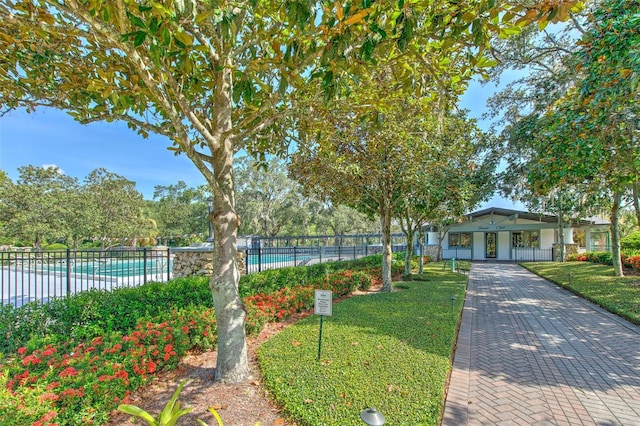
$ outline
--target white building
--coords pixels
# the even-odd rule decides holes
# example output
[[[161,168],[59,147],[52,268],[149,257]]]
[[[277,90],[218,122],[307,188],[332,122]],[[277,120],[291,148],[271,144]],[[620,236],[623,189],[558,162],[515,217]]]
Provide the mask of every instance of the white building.
[[[442,259],[449,259],[453,257],[460,259],[479,260],[524,261],[553,260],[555,247],[559,248],[559,235],[558,218],[553,215],[527,212],[498,208],[489,208],[468,214],[465,220],[452,226],[442,239]],[[567,224],[564,229],[565,253],[580,251],[603,251],[609,249],[609,223],[598,219],[580,219]],[[438,233],[431,229],[427,234],[427,244],[432,247],[438,245]],[[555,250],[555,258],[561,251]]]

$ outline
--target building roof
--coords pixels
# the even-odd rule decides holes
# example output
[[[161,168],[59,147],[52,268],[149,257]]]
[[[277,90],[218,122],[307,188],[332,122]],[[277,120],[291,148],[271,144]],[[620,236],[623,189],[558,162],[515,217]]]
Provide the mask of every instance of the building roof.
[[[544,213],[537,213],[501,208],[491,207],[485,209],[470,213],[466,215],[469,219],[471,221],[476,218],[492,214],[496,215],[509,217],[510,216],[516,216],[519,218],[548,223],[557,223],[557,216],[552,214]],[[586,219],[582,219],[576,220],[573,222],[577,225],[608,224],[608,222],[598,218],[590,218]]]

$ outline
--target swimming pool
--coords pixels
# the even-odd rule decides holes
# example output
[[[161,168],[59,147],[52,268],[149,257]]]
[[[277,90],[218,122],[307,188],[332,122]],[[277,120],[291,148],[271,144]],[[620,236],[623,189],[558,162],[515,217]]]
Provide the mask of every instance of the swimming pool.
[[[139,276],[147,274],[160,274],[167,271],[167,266],[166,259],[129,259],[125,260],[103,259],[97,259],[92,261],[88,261],[70,262],[71,268],[69,272],[66,262],[62,261],[58,262],[54,265],[42,266],[52,272],[64,274],[68,272],[73,274],[90,275],[94,275],[110,277],[120,277]],[[170,261],[168,268],[172,268],[172,261]]]

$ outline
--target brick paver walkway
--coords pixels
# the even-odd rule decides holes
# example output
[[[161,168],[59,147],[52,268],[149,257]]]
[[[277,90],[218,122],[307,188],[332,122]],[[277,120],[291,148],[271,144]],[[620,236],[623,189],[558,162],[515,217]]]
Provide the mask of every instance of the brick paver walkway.
[[[640,327],[633,325],[534,275],[515,264],[473,264],[442,425],[640,425]]]

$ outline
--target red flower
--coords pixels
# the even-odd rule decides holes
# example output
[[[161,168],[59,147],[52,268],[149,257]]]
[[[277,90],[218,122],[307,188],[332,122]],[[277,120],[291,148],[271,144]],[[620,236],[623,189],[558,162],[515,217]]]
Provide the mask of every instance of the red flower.
[[[50,356],[56,353],[56,349],[54,347],[50,346],[48,346],[43,352],[42,354],[45,356]]]
[[[47,425],[51,426],[50,420],[51,420],[57,416],[57,413],[54,411],[49,411],[40,419],[32,424],[32,426],[42,426]]]
[[[50,383],[46,386],[46,390],[52,390],[60,386],[60,383],[56,381]]]
[[[43,403],[47,401],[57,401],[59,398],[59,396],[54,393],[45,393],[40,396],[40,401]]]
[[[17,351],[18,354],[22,356],[23,355],[27,352],[27,348],[25,347],[20,347]]]
[[[149,373],[154,373],[156,370],[157,365],[151,360],[150,360],[148,364],[148,369],[147,369]]]
[[[78,371],[73,367],[67,367],[66,369],[59,373],[59,377],[63,378],[65,377],[72,376],[76,376],[78,375]]]
[[[73,398],[74,397],[82,398],[84,395],[84,388],[81,387],[77,389],[71,388],[64,390],[60,395],[60,396]]]
[[[41,361],[38,357],[32,354],[27,356],[23,359],[22,364],[25,366],[29,366],[27,365],[31,364],[35,365],[40,363]]]

